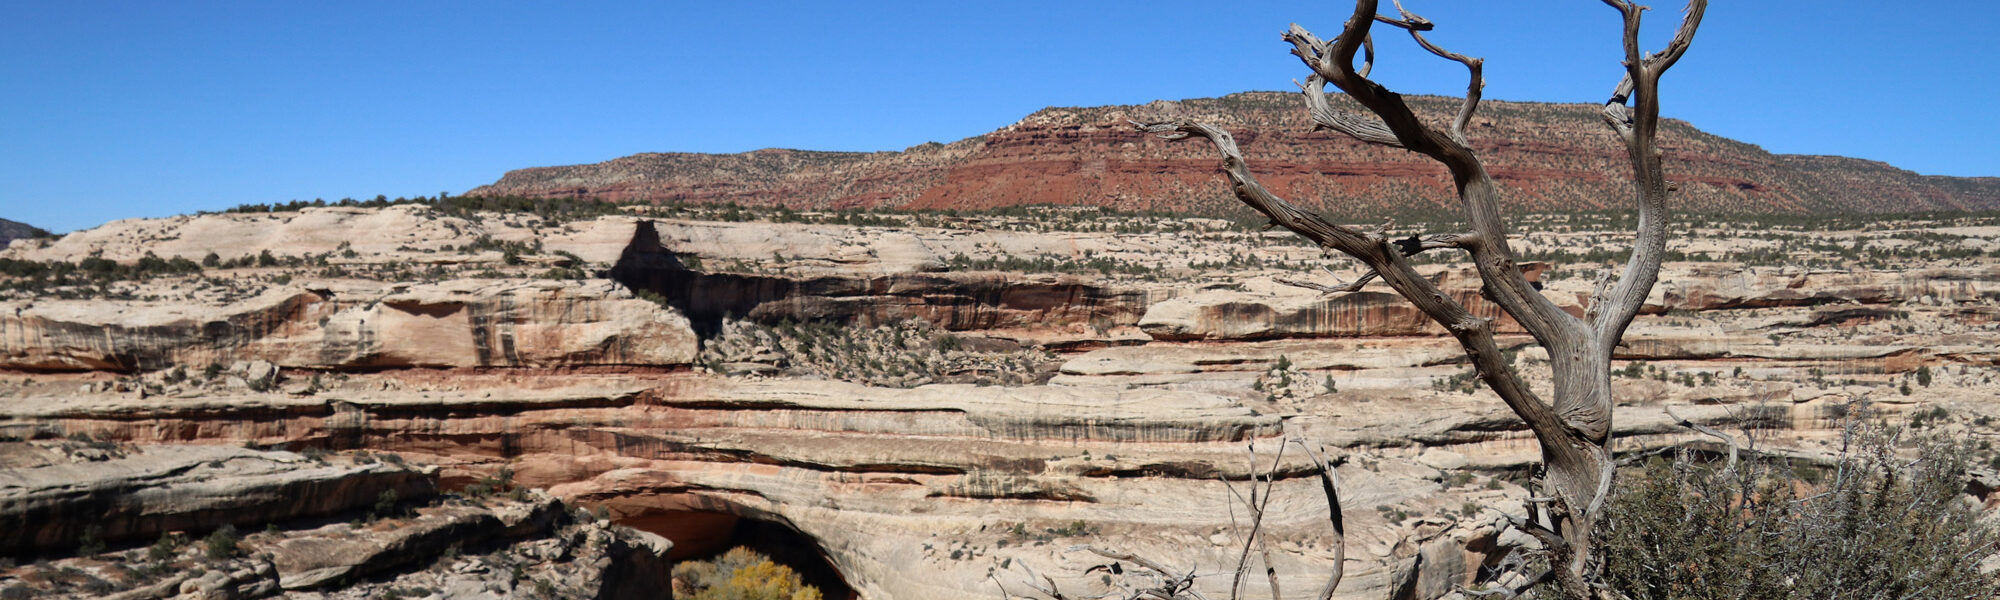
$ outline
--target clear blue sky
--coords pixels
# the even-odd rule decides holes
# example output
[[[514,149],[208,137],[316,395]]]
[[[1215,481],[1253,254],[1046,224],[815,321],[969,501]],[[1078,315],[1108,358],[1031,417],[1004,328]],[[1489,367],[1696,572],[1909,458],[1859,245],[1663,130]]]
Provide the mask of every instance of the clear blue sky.
[[[594,162],[646,151],[735,152],[767,147],[885,151],[988,132],[1044,106],[1121,104],[1289,88],[1304,71],[1277,36],[1291,21],[1330,37],[1343,19],[1337,2],[1262,3],[1245,9],[1218,2],[628,2],[63,2],[0,2],[0,216],[62,232],[129,217],[168,215],[249,203],[464,192],[513,168]],[[1949,0],[1911,9],[1861,1],[1718,0],[1689,55],[1666,79],[1666,114],[1775,152],[1856,155],[1928,174],[2000,176],[2000,127],[1990,113],[2000,86],[1993,64],[2000,9],[1986,0]],[[1618,77],[1615,12],[1596,0],[1536,1],[1408,0],[1407,5],[1441,24],[1433,40],[1487,61],[1488,99],[1601,102]],[[1405,37],[1379,35],[1378,79],[1404,93],[1458,93],[1463,70],[1417,52]],[[1656,47],[1679,17],[1673,0],[1653,0],[1648,45]]]

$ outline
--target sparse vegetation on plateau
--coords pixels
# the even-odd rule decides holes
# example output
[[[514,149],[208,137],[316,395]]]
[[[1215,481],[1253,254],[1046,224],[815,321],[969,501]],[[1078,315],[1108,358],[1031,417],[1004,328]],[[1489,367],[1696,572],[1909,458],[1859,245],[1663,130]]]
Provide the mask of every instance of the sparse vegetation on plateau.
[[[748,321],[726,321],[721,335],[705,343],[701,360],[710,371],[740,375],[785,373],[795,376],[819,377],[885,387],[911,387],[932,383],[956,382],[986,385],[1019,385],[1045,382],[1057,364],[1054,355],[1006,341],[954,334],[919,319],[872,327],[846,325],[819,321],[802,323],[785,321],[771,327]]]

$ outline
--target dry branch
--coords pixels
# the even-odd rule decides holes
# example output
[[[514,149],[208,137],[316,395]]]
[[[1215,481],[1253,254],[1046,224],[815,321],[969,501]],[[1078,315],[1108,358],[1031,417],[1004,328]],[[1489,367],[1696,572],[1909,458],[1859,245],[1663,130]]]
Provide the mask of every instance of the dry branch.
[[[1697,432],[1717,439],[1726,444],[1729,452],[1727,461],[1722,472],[1726,473],[1734,471],[1739,459],[1739,445],[1734,437],[1708,426],[1700,424],[1679,416],[1672,411],[1670,407],[1663,407],[1663,411],[1679,426],[1691,429]]]
[[[1218,126],[1200,122],[1164,121],[1140,124],[1140,129],[1168,139],[1205,138],[1216,146],[1236,197],[1278,226],[1359,260],[1369,271],[1355,282],[1331,286],[1295,281],[1282,282],[1331,293],[1352,291],[1378,277],[1458,340],[1481,379],[1527,424],[1542,446],[1547,501],[1543,523],[1534,523],[1535,509],[1519,525],[1542,539],[1551,553],[1551,578],[1566,598],[1580,600],[1597,595],[1584,579],[1593,560],[1591,532],[1610,490],[1614,464],[1610,452],[1613,406],[1609,377],[1611,354],[1656,282],[1665,247],[1668,191],[1657,143],[1659,78],[1685,53],[1705,11],[1706,0],[1690,0],[1683,21],[1666,48],[1643,57],[1637,46],[1642,8],[1626,0],[1604,0],[1621,13],[1625,70],[1604,110],[1604,119],[1625,144],[1632,167],[1639,218],[1632,256],[1616,280],[1601,279],[1583,318],[1571,315],[1546,298],[1521,273],[1499,210],[1499,189],[1464,135],[1479,105],[1483,83],[1483,60],[1441,48],[1422,35],[1436,24],[1396,3],[1399,18],[1379,14],[1377,0],[1357,0],[1339,35],[1324,41],[1295,23],[1281,37],[1311,72],[1300,87],[1316,128],[1334,130],[1365,143],[1402,148],[1434,159],[1449,171],[1470,231],[1440,239],[1389,240],[1385,229],[1371,233],[1332,223],[1277,196],[1256,181],[1233,137]],[[1374,52],[1371,28],[1376,23],[1405,30],[1426,52],[1468,67],[1468,91],[1447,131],[1426,124],[1399,95],[1369,78]],[[1484,283],[1481,294],[1515,320],[1548,352],[1553,383],[1551,400],[1545,401],[1528,388],[1495,347],[1492,322],[1471,313],[1417,273],[1406,257],[1429,248],[1465,250]],[[1365,115],[1336,111],[1325,92],[1331,83],[1367,111]],[[1245,560],[1262,518],[1253,505],[1253,535],[1243,541]]]

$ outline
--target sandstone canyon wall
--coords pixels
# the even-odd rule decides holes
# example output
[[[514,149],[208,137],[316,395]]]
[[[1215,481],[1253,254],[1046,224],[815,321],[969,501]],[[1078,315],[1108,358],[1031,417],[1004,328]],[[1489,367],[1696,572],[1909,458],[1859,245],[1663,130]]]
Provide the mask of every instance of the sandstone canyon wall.
[[[1372,292],[1333,297],[1275,282],[1316,274],[1317,252],[1257,233],[1212,229],[1151,233],[1026,230],[998,217],[951,228],[702,222],[617,216],[561,223],[502,213],[463,219],[411,206],[126,221],[0,254],[35,261],[273,253],[277,265],[210,269],[196,276],[102,283],[0,301],[0,430],[17,444],[107,443],[187,456],[188,474],[221,460],[233,485],[253,485],[257,464],[297,464],[277,447],[333,451],[332,463],[357,472],[419,472],[354,462],[365,452],[435,466],[435,486],[459,493],[506,469],[512,482],[672,538],[685,559],[740,518],[796,532],[864,599],[999,597],[996,583],[1019,585],[1025,564],[1075,590],[1109,591],[1072,544],[1087,543],[1208,567],[1233,564],[1242,540],[1228,499],[1256,473],[1275,472],[1273,560],[1287,589],[1313,589],[1333,558],[1311,465],[1295,443],[1322,449],[1337,464],[1349,537],[1343,598],[1378,598],[1405,582],[1430,599],[1488,575],[1497,555],[1529,543],[1500,525],[1498,511],[1526,495],[1515,483],[1536,457],[1533,439],[1494,396],[1472,389],[1456,346],[1402,303]],[[1998,416],[2000,270],[1985,253],[2000,248],[2000,227],[1953,229],[1974,256],[1901,268],[1817,268],[1710,261],[1673,263],[1619,355],[1619,449],[1635,454],[1692,441],[1661,409],[1716,425],[1757,430],[1764,450],[1810,458],[1828,451],[1843,409],[1864,398],[1891,415],[1943,407],[1959,428]],[[973,369],[950,383],[871,386],[802,364],[832,352],[840,365],[936,361],[946,344],[1003,357],[978,368],[1038,371],[1042,385],[996,384]],[[1005,254],[1066,260],[1111,257],[1143,266],[1139,274],[966,271],[952,257]],[[1532,270],[1558,305],[1581,311],[1591,273],[1572,264]],[[913,318],[940,329],[906,346],[839,336]],[[237,587],[320,569],[301,558],[232,569]],[[1478,286],[1459,266],[1425,266],[1449,293],[1480,307]],[[665,546],[564,529],[628,556],[671,555]],[[1523,335],[1502,340],[1524,372],[1546,359]],[[735,346],[755,369],[716,368],[703,353]],[[63,539],[75,520],[48,513],[57,530],[9,529],[25,539]],[[1809,234],[1896,247],[1896,231]],[[438,531],[489,518],[440,508]],[[1212,598],[1228,594],[1226,575],[1197,579]],[[1597,243],[1603,235],[1580,233],[1542,245]],[[201,507],[196,491],[175,491],[167,503]],[[1259,256],[1258,266],[1215,268],[1235,256]],[[367,500],[372,487],[314,496]],[[433,571],[404,566],[379,571],[414,578]],[[121,532],[144,540],[171,524]],[[1700,244],[1763,243],[1732,236]]]

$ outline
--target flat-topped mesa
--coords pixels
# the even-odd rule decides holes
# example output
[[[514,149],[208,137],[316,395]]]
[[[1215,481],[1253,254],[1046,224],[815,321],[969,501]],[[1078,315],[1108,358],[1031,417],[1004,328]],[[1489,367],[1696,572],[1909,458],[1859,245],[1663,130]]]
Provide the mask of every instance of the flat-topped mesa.
[[[888,207],[959,210],[1042,204],[1226,214],[1232,203],[1211,159],[1194,148],[1147,145],[1126,120],[1197,114],[1235,132],[1261,179],[1273,192],[1334,216],[1362,216],[1417,209],[1444,213],[1451,190],[1442,170],[1412,155],[1368,146],[1331,133],[1315,132],[1295,93],[1251,92],[1226,96],[1129,106],[1046,108],[1000,130],[948,144],[923,144],[898,152],[852,153],[770,149],[738,154],[640,154],[589,165],[517,169],[467,195],[516,195],[551,198],[586,197],[625,201],[783,205],[799,208]],[[1835,157],[1777,155],[1669,119],[1661,132],[1682,211],[1812,214],[1833,211],[1894,212],[2000,208],[2000,179],[1923,176],[1879,163]],[[1603,132],[1599,105],[1487,101],[1466,131],[1511,203],[1521,209],[1557,211],[1600,210],[1629,194],[1629,181],[1609,175],[1624,172],[1623,147]],[[1420,114],[1447,115],[1456,110],[1456,98],[1406,96]]]

